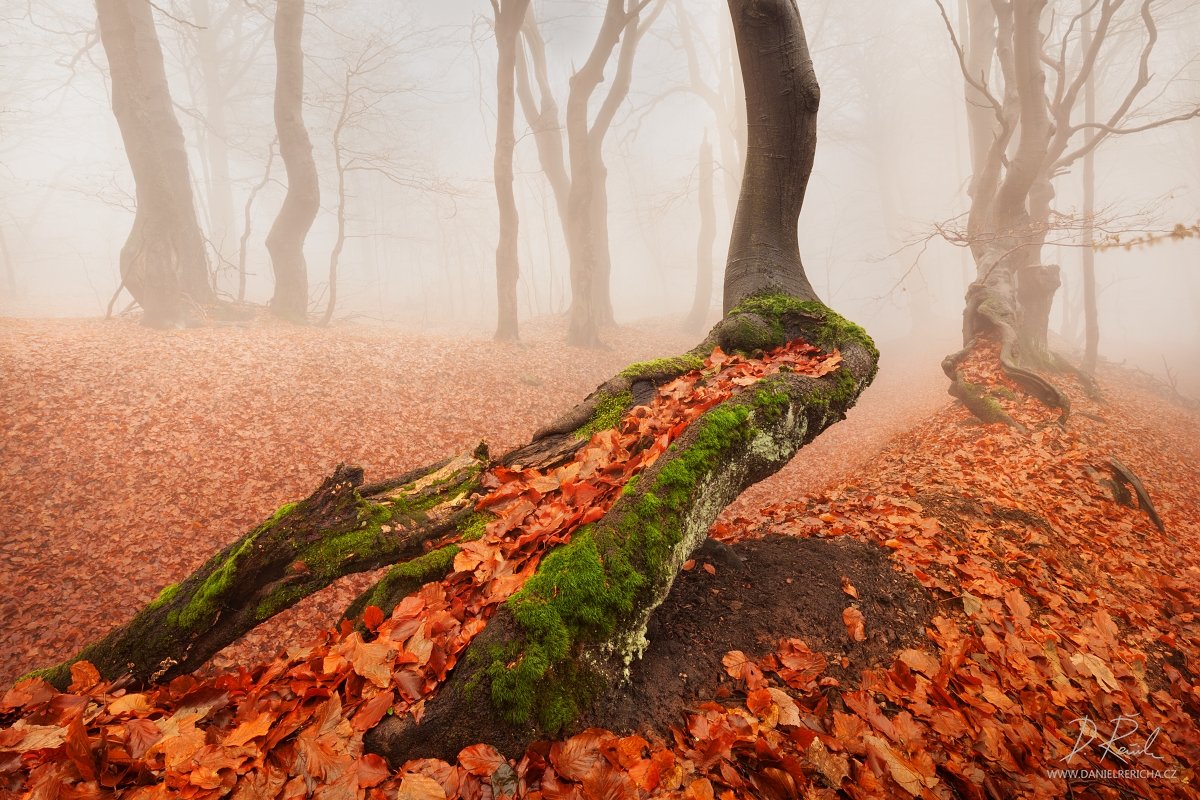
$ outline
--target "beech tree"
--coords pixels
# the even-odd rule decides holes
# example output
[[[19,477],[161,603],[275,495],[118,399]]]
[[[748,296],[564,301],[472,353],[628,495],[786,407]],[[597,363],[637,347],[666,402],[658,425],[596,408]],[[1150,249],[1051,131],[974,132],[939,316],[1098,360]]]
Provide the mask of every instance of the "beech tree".
[[[428,581],[442,578],[473,539],[506,534],[489,523],[501,476],[520,470],[546,471],[566,464],[659,395],[658,387],[703,367],[716,348],[753,357],[786,345],[809,341],[829,355],[830,369],[815,374],[786,369],[731,388],[678,433],[669,449],[664,444],[609,508],[589,509],[571,530],[570,539],[546,555],[523,587],[496,609],[436,695],[426,699],[422,719],[388,717],[366,736],[366,744],[396,764],[421,755],[448,756],[483,737],[512,753],[534,738],[588,722],[581,716],[588,699],[619,689],[627,667],[635,668],[648,620],[668,594],[681,564],[703,543],[717,514],[749,485],[777,471],[804,445],[845,415],[875,374],[879,354],[864,331],[821,303],[806,279],[795,232],[814,156],[819,91],[795,0],[730,0],[750,119],[748,150],[724,284],[725,316],[694,350],[677,357],[629,366],[515,450],[493,458],[484,447],[387,480],[366,485],[361,468],[340,466],[310,497],[285,507],[177,584],[167,587],[137,617],[42,676],[60,687],[70,681],[69,663],[86,658],[107,678],[126,676],[134,684],[161,681],[195,668],[247,630],[346,573],[396,565],[345,612],[352,621],[373,605],[386,613]],[[623,458],[640,458],[652,445],[639,440]]]
[[[136,211],[133,226],[120,255],[120,271],[123,285],[145,311],[144,324],[159,327],[178,327],[199,316],[199,307],[216,302],[210,283],[203,235],[198,224],[183,133],[174,111],[150,4],[139,0],[96,0],[100,38],[109,63],[113,108],[136,185]]]
[[[522,32],[533,65],[531,70],[523,58],[517,59],[517,93],[537,146],[540,163],[553,192],[568,249],[572,298],[569,313],[568,343],[583,346],[599,345],[599,328],[614,321],[609,285],[611,264],[608,225],[607,175],[602,147],[618,110],[629,93],[638,43],[664,6],[665,0],[658,0],[645,21],[640,17],[652,0],[608,0],[603,20],[587,60],[571,77],[565,115],[561,120],[548,75],[544,42],[530,8]],[[593,117],[590,111],[591,99],[605,78],[604,71],[620,43],[614,78]],[[566,130],[567,156],[565,161],[561,131]],[[539,97],[534,98],[532,80],[537,82]]]
[[[529,6],[529,0],[492,0],[498,56],[497,83],[497,126],[494,162],[494,174],[499,216],[499,238],[496,251],[496,269],[498,316],[496,339],[513,340],[518,338],[517,282],[519,277],[518,242],[518,213],[513,187],[513,164],[515,145],[515,89],[517,50],[520,34]]]
[[[306,322],[308,309],[308,274],[303,250],[305,240],[320,208],[320,188],[310,140],[303,119],[304,71],[302,41],[305,6],[304,0],[279,0],[276,6],[274,37],[277,64],[274,113],[280,152],[288,179],[287,192],[279,213],[267,236],[266,244],[271,257],[276,289],[269,305],[274,313],[293,322]]]
[[[1001,344],[1001,362],[1007,374],[1044,402],[1067,411],[1067,399],[1034,369],[1069,367],[1048,349],[1048,322],[1054,296],[1061,283],[1059,266],[1044,263],[1042,251],[1055,222],[1053,181],[1109,138],[1143,131],[1200,116],[1200,106],[1144,123],[1132,123],[1127,119],[1151,81],[1150,60],[1158,37],[1151,1],[1094,0],[1051,29],[1049,0],[1007,3],[967,0],[966,34],[961,43],[940,0],[936,0],[958,57],[964,79],[972,169],[969,191],[971,202],[965,237],[976,265],[976,279],[968,289],[963,321],[964,345],[969,345],[980,333],[995,332]],[[1114,107],[1095,121],[1091,107],[1082,122],[1074,116],[1105,48],[1111,48],[1121,9],[1134,7],[1144,37],[1134,76]],[[945,360],[943,367],[953,382],[951,391],[983,419],[998,418],[995,410],[975,396],[956,371],[965,350]]]

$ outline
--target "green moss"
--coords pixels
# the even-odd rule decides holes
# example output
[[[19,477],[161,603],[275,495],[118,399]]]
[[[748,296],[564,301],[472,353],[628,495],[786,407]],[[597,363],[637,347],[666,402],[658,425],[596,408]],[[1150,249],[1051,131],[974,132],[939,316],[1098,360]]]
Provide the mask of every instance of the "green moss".
[[[460,534],[459,541],[466,542],[481,539],[485,533],[487,525],[496,517],[488,512],[474,512],[459,526]]]
[[[621,492],[622,496],[629,496],[635,492],[641,476],[637,474],[628,479],[628,480],[622,488]]]
[[[291,513],[297,507],[298,503],[287,503],[278,508],[262,527],[264,530],[271,527],[280,520]]]
[[[626,391],[616,394],[602,393],[598,398],[592,416],[589,421],[574,431],[574,437],[578,439],[588,439],[596,432],[616,427],[620,422],[625,410],[632,405],[633,400],[631,391]]]
[[[990,393],[994,396],[1012,401],[1017,400],[1017,394],[1007,387],[1002,385],[993,387]]]
[[[639,592],[652,580],[660,582],[673,567],[670,562],[671,549],[683,535],[683,518],[700,483],[708,477],[730,448],[751,437],[748,407],[737,405],[712,409],[697,422],[696,440],[661,467],[648,487],[643,480],[627,496],[627,504],[615,532],[586,526],[575,532],[570,542],[545,556],[536,574],[506,603],[522,631],[523,641],[515,648],[494,652],[483,672],[490,680],[492,702],[504,717],[515,725],[527,721],[536,713],[546,732],[554,733],[578,713],[580,694],[589,690],[588,676],[572,671],[570,656],[578,642],[601,640],[609,635],[622,617],[631,613]]]
[[[760,332],[751,337],[758,348],[765,350],[785,343],[784,318],[788,315],[799,315],[817,320],[810,330],[811,342],[828,350],[852,342],[863,346],[877,361],[878,351],[872,339],[862,327],[845,319],[819,301],[801,300],[789,295],[776,293],[760,295],[748,298],[730,312],[729,317],[732,321],[740,315],[753,314],[767,321],[771,335],[764,347],[764,335]]]
[[[1011,419],[997,400],[993,397],[988,395],[984,386],[964,380],[958,382],[966,396],[961,398],[971,411],[985,424],[998,423],[1011,423]]]
[[[218,603],[228,590],[236,574],[238,562],[251,548],[256,538],[274,523],[268,521],[256,531],[246,537],[223,559],[219,556],[215,567],[210,569],[206,578],[192,594],[185,606],[171,611],[166,619],[170,625],[188,630],[193,630],[209,622],[216,612]]]
[[[444,577],[452,568],[455,556],[461,551],[457,545],[448,545],[393,567],[368,591],[355,600],[345,613],[347,619],[357,619],[367,607],[373,605],[384,611],[385,616],[389,615],[399,601],[417,590],[426,583]]]
[[[631,364],[619,373],[624,377],[628,378],[632,381],[664,376],[675,376],[703,368],[705,360],[701,357],[690,353],[677,356],[657,359]]]
[[[759,388],[755,391],[754,402],[756,412],[762,415],[763,419],[770,421],[777,420],[788,407],[791,401],[788,393],[784,387],[779,384],[778,380],[767,379],[760,382]]]
[[[169,602],[179,593],[180,586],[177,582],[164,587],[153,601],[147,605],[148,609],[154,609],[162,606]]]

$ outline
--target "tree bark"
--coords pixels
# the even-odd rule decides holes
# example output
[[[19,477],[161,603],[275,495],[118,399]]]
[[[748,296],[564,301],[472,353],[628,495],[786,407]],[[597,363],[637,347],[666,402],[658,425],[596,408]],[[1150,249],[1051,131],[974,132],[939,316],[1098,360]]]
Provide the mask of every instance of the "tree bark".
[[[730,241],[724,281],[724,310],[726,314],[744,299],[757,294],[777,292],[815,301],[817,296],[804,272],[798,245],[797,222],[814,160],[816,145],[816,116],[820,93],[799,14],[790,0],[763,0],[759,2],[729,2],[746,96],[748,142],[739,200]]]
[[[701,145],[699,159],[698,197],[699,201],[699,228],[697,242],[697,260],[696,281],[692,306],[685,323],[685,329],[695,332],[702,331],[711,309],[713,277],[713,258],[712,253],[715,239],[714,165],[712,148],[706,135]]]
[[[304,0],[279,0],[276,9],[274,36],[277,63],[274,114],[281,155],[287,175],[288,187],[281,209],[266,239],[275,277],[275,291],[269,306],[276,315],[293,322],[302,323],[308,319],[308,277],[303,248],[305,240],[319,210],[320,196],[318,176],[312,153],[312,146],[303,121],[303,100],[304,84],[302,39],[305,8]]]
[[[198,224],[183,133],[175,115],[150,5],[140,0],[97,0],[96,6],[101,40],[108,58],[112,85],[112,104],[135,181],[137,208],[133,226],[120,255],[120,271],[124,285],[145,311],[144,323],[155,327],[179,327],[196,318],[196,308],[216,301],[210,283],[203,238]]]
[[[519,218],[514,191],[513,169],[515,145],[515,93],[517,49],[521,28],[529,7],[529,0],[495,0],[495,32],[498,52],[497,91],[497,126],[494,162],[494,175],[499,215],[499,238],[496,251],[496,270],[498,317],[495,339],[515,341],[518,337],[518,315],[517,284],[519,276],[518,237]]]

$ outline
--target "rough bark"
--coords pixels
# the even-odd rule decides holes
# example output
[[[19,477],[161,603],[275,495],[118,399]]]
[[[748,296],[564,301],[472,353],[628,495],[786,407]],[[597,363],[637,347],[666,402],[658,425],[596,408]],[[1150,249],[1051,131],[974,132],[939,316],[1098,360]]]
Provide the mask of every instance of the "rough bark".
[[[144,323],[158,327],[180,327],[198,317],[198,307],[216,301],[210,285],[203,238],[198,224],[183,133],[174,112],[150,4],[138,0],[96,0],[100,38],[108,58],[112,88],[112,104],[135,182],[137,208],[133,225],[120,256],[121,281],[145,312]]]
[[[685,323],[685,328],[690,331],[702,331],[711,309],[713,276],[713,258],[712,254],[715,238],[714,167],[712,148],[706,135],[701,145],[699,159],[698,199],[699,203],[699,225],[697,243],[697,261],[696,280],[692,306]]]
[[[728,252],[724,282],[724,310],[726,314],[745,298],[757,294],[777,292],[815,301],[817,296],[805,274],[798,245],[797,222],[814,159],[816,143],[816,115],[820,93],[800,18],[792,2],[765,1],[730,4],[740,66],[746,91],[748,140],[742,184]]]
[[[579,714],[589,698],[622,682],[644,646],[646,625],[655,608],[666,598],[680,566],[703,541],[715,516],[747,486],[778,470],[802,446],[843,415],[874,376],[878,354],[867,335],[811,298],[778,292],[785,281],[771,272],[786,273],[791,285],[806,286],[798,253],[780,252],[789,240],[778,228],[790,228],[792,249],[803,190],[812,162],[817,92],[811,70],[797,70],[797,51],[807,53],[795,4],[790,0],[763,2],[730,0],[731,14],[770,18],[774,25],[738,25],[738,50],[758,53],[757,71],[746,70],[748,104],[759,111],[759,123],[776,132],[776,170],[798,173],[780,182],[748,166],[744,184],[768,180],[771,187],[800,187],[776,218],[752,214],[763,205],[764,191],[744,191],[738,213],[746,240],[740,252],[766,280],[736,283],[748,291],[702,344],[685,357],[627,370],[601,387],[585,403],[536,435],[552,443],[588,419],[599,397],[626,396],[631,405],[643,390],[691,368],[717,344],[729,350],[764,350],[799,337],[842,352],[843,368],[818,380],[788,372],[746,388],[693,422],[664,456],[623,491],[621,499],[596,524],[575,532],[571,542],[545,557],[531,581],[494,616],[437,695],[427,699],[420,724],[409,718],[388,718],[368,734],[364,743],[396,765],[419,756],[451,757],[486,730],[488,741],[510,754],[521,752],[530,740],[588,724]],[[578,598],[576,576],[599,575],[596,591]],[[793,47],[780,48],[777,25],[797,39]],[[799,126],[801,135],[782,135],[787,125]],[[801,114],[790,98],[802,94]],[[773,75],[773,81],[755,82],[755,75]]]
[[[517,284],[519,276],[518,241],[519,219],[513,185],[513,168],[515,144],[515,94],[517,49],[521,28],[529,7],[529,0],[494,0],[495,32],[498,52],[497,91],[497,126],[494,162],[494,179],[498,205],[500,231],[496,252],[496,269],[498,320],[495,338],[499,340],[516,340],[518,336],[518,317]]]
[[[281,155],[287,175],[287,192],[279,213],[266,239],[275,278],[275,290],[270,305],[272,311],[282,318],[299,323],[306,322],[308,307],[308,278],[303,249],[305,240],[319,210],[320,196],[319,183],[310,140],[303,119],[304,78],[302,41],[305,6],[304,0],[279,0],[276,7],[274,38],[277,65],[274,105],[274,114]]]

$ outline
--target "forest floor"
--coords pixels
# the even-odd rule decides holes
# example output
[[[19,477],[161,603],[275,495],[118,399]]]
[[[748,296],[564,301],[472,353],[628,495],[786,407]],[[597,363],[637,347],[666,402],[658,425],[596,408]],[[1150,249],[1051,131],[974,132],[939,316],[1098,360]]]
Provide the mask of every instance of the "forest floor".
[[[421,761],[389,778],[373,756],[357,757],[353,742],[383,697],[356,675],[339,692],[327,678],[317,720],[270,767],[262,753],[296,712],[249,703],[276,669],[293,677],[348,650],[327,640],[308,663],[299,646],[336,617],[358,588],[337,586],[297,606],[218,658],[216,666],[263,661],[283,645],[292,649],[274,669],[214,683],[243,705],[188,717],[192,728],[211,712],[206,734],[178,752],[148,739],[140,750],[191,796],[212,796],[235,783],[252,797],[284,790],[287,762],[313,781],[298,753],[312,728],[347,794],[413,798],[482,797],[540,785],[530,797],[833,797],[832,786],[853,797],[1194,796],[1200,753],[1200,628],[1195,587],[1200,584],[1200,418],[1123,370],[1103,373],[1104,403],[1071,392],[1077,412],[1064,429],[1036,405],[996,396],[1031,432],[975,424],[944,395],[936,348],[884,347],[880,376],[847,421],[833,427],[777,476],[746,493],[713,528],[734,550],[699,553],[659,616],[660,634],[626,708],[623,737],[594,729],[509,762],[485,746],[464,751],[457,766]],[[0,545],[3,680],[67,656],[289,500],[308,494],[337,461],[361,463],[370,480],[474,446],[485,435],[496,449],[514,444],[627,362],[686,349],[691,339],[663,325],[622,329],[608,352],[587,355],[558,345],[552,323],[528,326],[524,346],[432,339],[378,329],[304,330],[272,325],[160,334],[119,322],[0,321],[0,374],[5,375],[0,503],[9,533]],[[97,727],[130,751],[157,707],[165,709],[152,734],[194,706],[194,685],[126,701],[107,697],[81,673],[76,691],[108,705],[89,727],[56,738],[53,722],[73,706],[33,691],[8,693],[0,710],[38,720],[42,749],[0,731],[0,777],[20,763],[46,785],[72,784],[107,765]],[[1104,488],[1109,457],[1117,457],[1143,478],[1169,531],[1161,535],[1141,511],[1115,504]],[[981,384],[1006,388],[982,361],[968,366]],[[1092,769],[1081,777],[1050,773],[1059,767]],[[1096,732],[1075,749],[1084,719]],[[435,591],[396,615],[418,613]],[[75,755],[38,762],[57,747]]]

